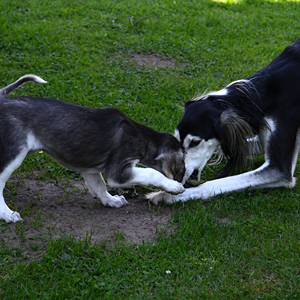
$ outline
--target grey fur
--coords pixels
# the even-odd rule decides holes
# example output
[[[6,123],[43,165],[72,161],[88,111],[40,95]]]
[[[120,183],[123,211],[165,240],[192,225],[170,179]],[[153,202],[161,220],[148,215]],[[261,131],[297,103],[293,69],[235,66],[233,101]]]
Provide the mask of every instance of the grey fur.
[[[23,84],[29,81],[34,81],[40,83],[48,83],[41,78],[37,76],[32,74],[28,74],[20,78],[15,82],[0,90],[0,93],[7,94],[11,93],[11,92],[19,87]]]
[[[164,175],[171,179],[181,182],[185,171],[183,154],[180,143],[175,137],[168,133],[161,133],[127,118],[117,108],[108,107],[100,109],[79,106],[53,99],[28,97],[8,97],[7,94],[27,81],[37,81],[35,75],[23,76],[16,82],[1,90],[0,97],[0,175],[23,150],[29,153],[41,150],[54,158],[67,168],[85,174],[96,174],[103,173],[109,183],[114,186],[123,186],[127,184],[142,184],[147,185],[152,184],[176,194],[183,191],[182,185],[163,176],[162,179],[154,181],[149,178],[139,179],[136,172],[135,163],[157,170],[163,174],[153,173],[156,177]],[[91,179],[94,183],[102,180],[98,178]],[[91,191],[93,195],[96,191]]]

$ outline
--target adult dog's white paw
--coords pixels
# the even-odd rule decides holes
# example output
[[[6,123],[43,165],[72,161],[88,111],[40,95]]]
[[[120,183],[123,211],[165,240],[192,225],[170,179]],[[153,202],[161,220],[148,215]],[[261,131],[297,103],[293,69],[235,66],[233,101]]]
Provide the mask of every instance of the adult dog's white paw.
[[[109,200],[106,204],[106,206],[112,207],[114,208],[118,208],[128,205],[128,203],[125,198],[124,196],[114,195],[116,196],[111,196]]]
[[[165,186],[164,190],[169,193],[176,195],[181,193],[185,191],[185,189],[183,185],[179,182],[171,180],[169,180],[167,184]]]
[[[146,200],[147,200],[154,204],[154,205],[158,205],[159,203],[163,201],[167,203],[167,204],[171,204],[176,201],[173,199],[175,196],[171,194],[167,193],[163,191],[158,191],[160,192],[154,192],[150,193],[145,196]]]
[[[3,220],[7,222],[8,223],[14,223],[20,221],[22,221],[22,219],[19,213],[17,212],[11,211],[7,211],[5,212],[0,212],[0,220]]]

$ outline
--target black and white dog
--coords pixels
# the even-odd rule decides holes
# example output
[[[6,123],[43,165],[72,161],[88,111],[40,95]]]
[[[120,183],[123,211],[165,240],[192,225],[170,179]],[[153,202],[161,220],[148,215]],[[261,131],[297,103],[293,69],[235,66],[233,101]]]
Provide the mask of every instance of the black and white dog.
[[[226,88],[197,97],[186,103],[185,112],[175,131],[175,135],[182,144],[186,154],[185,162],[186,168],[185,181],[190,177],[194,170],[198,170],[199,174],[219,146],[227,159],[227,163],[220,173],[220,177],[224,178],[209,181],[197,187],[187,188],[184,193],[175,196],[162,192],[149,194],[147,198],[155,204],[163,200],[169,203],[191,199],[207,199],[216,195],[250,188],[255,189],[262,188],[285,187],[291,188],[295,186],[297,180],[293,177],[300,148],[300,39],[287,48],[266,67],[244,80],[239,80],[231,83]],[[230,174],[239,169],[253,153],[253,138],[257,135],[261,143],[265,158],[265,162],[262,166],[255,170],[238,175],[226,177]]]
[[[106,185],[100,172],[104,173],[109,185],[113,187],[119,187],[137,185],[152,185],[163,189],[170,193],[177,194],[185,190],[181,182],[185,173],[184,156],[180,142],[169,133],[159,133],[150,128],[129,119],[118,110],[110,107],[99,109],[84,107],[52,99],[28,97],[7,97],[9,93],[27,81],[46,82],[36,75],[26,75],[0,91],[0,219],[10,222],[15,222],[21,220],[19,213],[11,211],[4,201],[3,190],[6,182],[12,173],[20,166],[26,155],[39,150],[43,151],[71,170],[81,172],[92,195],[98,197],[104,205],[112,207],[122,207],[128,203],[123,196],[111,196],[106,189]],[[136,167],[136,163],[148,167],[144,168]]]

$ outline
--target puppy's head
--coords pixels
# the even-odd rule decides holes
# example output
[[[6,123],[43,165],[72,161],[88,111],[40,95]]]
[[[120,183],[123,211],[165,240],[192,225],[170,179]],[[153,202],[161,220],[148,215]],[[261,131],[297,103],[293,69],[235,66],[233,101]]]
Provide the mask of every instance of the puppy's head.
[[[162,147],[160,148],[161,150],[159,154],[155,159],[155,163],[156,167],[155,168],[169,178],[177,181],[182,182],[185,172],[184,154],[180,143],[175,137],[170,134],[166,133],[165,134]]]

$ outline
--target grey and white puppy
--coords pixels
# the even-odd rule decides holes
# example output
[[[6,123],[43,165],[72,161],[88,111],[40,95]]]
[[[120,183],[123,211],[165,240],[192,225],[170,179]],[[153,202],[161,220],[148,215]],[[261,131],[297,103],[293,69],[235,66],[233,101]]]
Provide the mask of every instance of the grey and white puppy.
[[[28,154],[41,150],[48,154],[69,169],[82,173],[91,194],[98,197],[103,205],[118,208],[128,204],[123,196],[113,196],[108,193],[101,172],[105,175],[108,184],[113,187],[120,187],[136,185],[153,185],[175,195],[185,190],[181,183],[185,172],[184,157],[180,142],[169,133],[160,133],[150,128],[131,120],[125,116],[116,108],[108,107],[100,109],[84,107],[48,98],[22,97],[7,97],[9,93],[27,81],[46,83],[43,79],[35,75],[25,75],[12,84],[0,90],[0,219],[10,222],[22,220],[19,214],[9,209],[3,198],[3,190],[6,182],[12,173],[17,169]],[[138,168],[136,164],[142,165],[147,168]]]

